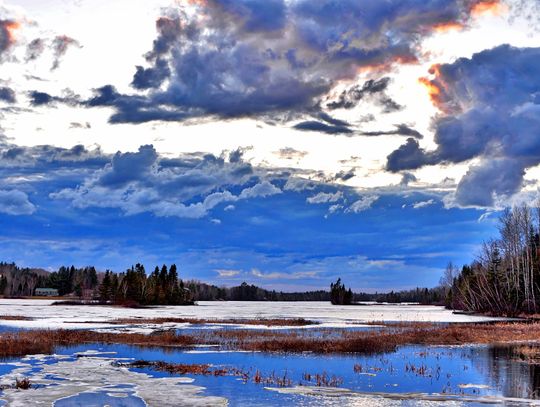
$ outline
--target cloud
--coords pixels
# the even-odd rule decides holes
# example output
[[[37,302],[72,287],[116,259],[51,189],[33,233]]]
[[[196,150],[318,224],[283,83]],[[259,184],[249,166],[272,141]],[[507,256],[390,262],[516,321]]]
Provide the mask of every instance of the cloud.
[[[145,68],[141,66],[136,66],[136,72],[134,76],[131,84],[134,88],[138,89],[142,89],[159,88],[164,81],[169,78],[171,72],[167,61],[162,59],[157,59],[155,66],[150,68]]]
[[[378,80],[371,79],[365,82],[362,86],[358,85],[355,85],[350,88],[343,91],[336,100],[333,101],[326,104],[326,107],[331,110],[338,109],[352,109],[363,99],[367,96],[383,93],[387,88],[390,81],[390,77],[385,77]]]
[[[30,102],[32,106],[37,106],[48,105],[52,103],[55,99],[50,95],[48,93],[37,91],[31,91],[30,93],[29,91]]]
[[[25,57],[26,62],[32,61],[37,59],[42,55],[45,50],[46,46],[45,40],[41,38],[36,38],[28,43],[26,50],[26,59]]]
[[[472,6],[485,0],[443,0],[435,1],[407,0],[399,2],[372,2],[368,0],[344,0],[337,3],[332,0],[287,2],[283,0],[256,2],[249,0],[210,0],[184,3],[164,11],[156,23],[157,36],[150,51],[145,55],[147,66],[137,66],[132,82],[134,94],[109,94],[109,99],[98,96],[87,102],[88,107],[110,105],[117,111],[111,118],[112,123],[128,122],[137,123],[154,120],[181,121],[196,118],[226,118],[255,117],[264,119],[295,120],[321,111],[330,91],[343,80],[355,80],[360,69],[375,67],[382,70],[393,65],[418,61],[419,43],[442,24],[457,23],[464,24],[469,20]],[[328,108],[350,108],[365,95],[379,94],[377,101],[387,111],[401,109],[399,105],[383,94],[389,78],[381,78],[347,90],[334,101],[328,102]],[[322,121],[299,123],[298,129],[326,132],[333,134],[348,132],[346,128]]]
[[[523,164],[520,160],[505,158],[489,159],[477,166],[472,166],[458,184],[455,196],[456,203],[466,206],[474,206],[491,207],[495,205],[499,199],[505,199],[513,195],[519,191],[523,183],[523,178],[525,171]]]
[[[423,135],[416,130],[415,130],[404,124],[395,125],[395,130],[383,131],[377,131],[363,132],[359,134],[369,136],[393,135],[399,135],[412,137],[414,139],[423,139]]]
[[[348,207],[345,211],[346,212],[358,213],[362,212],[371,208],[372,204],[376,202],[379,198],[379,196],[375,195],[368,195],[363,197],[356,201]]]
[[[419,168],[423,166],[441,163],[461,163],[475,158],[480,159],[480,164],[471,168],[458,185],[455,204],[467,206],[489,206],[494,204],[496,196],[509,196],[519,191],[523,181],[524,170],[540,164],[540,78],[536,69],[540,63],[540,48],[519,48],[504,45],[472,55],[471,59],[461,58],[450,64],[434,66],[431,70],[433,78],[424,80],[430,90],[433,101],[442,113],[434,119],[436,150],[428,151],[420,147],[418,142],[412,138],[388,156],[386,168],[393,172]]]
[[[350,134],[353,132],[349,127],[340,125],[332,125],[317,121],[305,121],[294,125],[295,130],[320,132],[328,134]]]
[[[133,215],[145,212],[149,212],[161,217],[202,218],[218,205],[256,198],[263,198],[282,193],[281,189],[267,180],[263,179],[264,174],[255,174],[253,167],[242,159],[242,150],[236,150],[218,157],[210,154],[190,159],[165,159],[159,156],[152,145],[140,146],[137,152],[116,153],[111,161],[86,179],[76,188],[67,188],[51,194],[51,198],[70,201],[77,208],[99,207],[106,208],[118,208],[128,215]],[[238,189],[237,193],[231,192],[231,188]]]
[[[316,277],[318,273],[314,271],[296,272],[285,273],[283,272],[263,272],[255,268],[251,270],[251,274],[256,277],[261,279],[270,280],[293,280]]]
[[[266,197],[282,193],[281,189],[280,189],[271,183],[267,181],[262,182],[257,184],[252,187],[247,188],[243,190],[238,197],[238,199],[247,199],[259,197]]]
[[[414,138],[411,137],[407,139],[406,143],[402,145],[396,150],[389,154],[387,158],[386,169],[392,172],[397,172],[402,170],[417,169],[425,165],[432,164],[436,162],[424,149],[420,148],[419,142]]]
[[[414,174],[408,172],[404,172],[402,175],[402,178],[400,184],[402,186],[406,186],[410,184],[408,183],[415,182],[418,180]]]
[[[435,204],[435,200],[434,199],[430,199],[426,201],[421,201],[413,203],[412,207],[414,208],[412,209],[419,209],[424,208],[431,205]]]
[[[14,90],[8,87],[0,87],[0,101],[1,101],[12,104],[16,102],[16,96]]]
[[[347,171],[343,170],[335,174],[333,178],[334,180],[347,181],[351,179],[355,176],[355,169],[351,168],[353,169],[351,169]]]
[[[215,271],[221,279],[222,278],[229,278],[237,276],[242,272],[238,270],[224,269],[216,269]]]
[[[278,155],[280,158],[290,160],[297,159],[301,159],[305,157],[309,153],[306,151],[302,151],[289,147],[284,147],[286,148],[282,148],[279,150],[274,152],[274,154]]]
[[[27,194],[21,191],[15,190],[0,190],[0,212],[10,215],[31,215],[36,211],[36,207],[29,201]]]
[[[52,41],[52,48],[54,59],[53,64],[50,70],[54,70],[59,67],[62,57],[66,54],[69,48],[74,47],[81,47],[78,41],[72,38],[65,35],[57,35]]]
[[[14,19],[0,19],[0,57],[8,51],[15,43],[15,34],[16,30],[20,28],[20,23]]]
[[[340,191],[338,191],[334,193],[327,193],[321,192],[313,196],[307,198],[305,202],[312,204],[333,203],[343,199],[343,193]]]

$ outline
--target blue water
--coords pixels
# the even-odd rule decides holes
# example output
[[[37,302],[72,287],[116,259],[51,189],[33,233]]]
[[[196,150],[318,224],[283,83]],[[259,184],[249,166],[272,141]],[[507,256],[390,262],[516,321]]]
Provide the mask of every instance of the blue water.
[[[67,355],[92,349],[108,352],[116,352],[115,357],[152,361],[165,361],[170,363],[203,364],[235,367],[249,372],[251,376],[258,369],[265,378],[273,374],[290,378],[294,384],[315,385],[305,379],[304,373],[333,375],[342,381],[340,387],[363,392],[381,392],[404,393],[408,392],[465,394],[470,395],[501,395],[509,397],[535,397],[529,390],[538,385],[539,375],[530,365],[518,363],[511,359],[510,350],[506,348],[492,348],[484,346],[470,347],[437,347],[409,346],[400,348],[397,352],[377,356],[301,354],[273,354],[253,352],[213,352],[207,348],[208,353],[195,353],[154,348],[149,349],[123,345],[107,345],[101,346],[83,345],[58,349],[59,354]],[[279,405],[283,406],[303,403],[311,397],[284,395],[264,390],[264,386],[250,382],[244,383],[240,378],[228,376],[224,377],[186,375],[195,379],[194,384],[206,387],[206,394],[226,397],[232,406],[249,404],[254,406]],[[156,377],[164,377],[170,374],[146,368],[132,368],[133,371],[144,372]],[[476,388],[459,388],[460,384],[488,385],[490,389]],[[361,366],[361,372],[355,372],[355,365]]]
[[[109,386],[106,391],[93,391],[85,392],[69,397],[58,400],[54,403],[54,407],[100,407],[104,406],[115,407],[147,407],[147,406],[143,399],[135,395],[135,389],[133,386],[125,385],[119,385],[117,386]],[[113,396],[121,393],[122,397]]]
[[[57,355],[69,356],[67,360],[75,360],[77,353],[95,350],[102,352],[101,357],[192,364],[208,364],[218,367],[233,367],[245,371],[252,377],[258,370],[264,378],[272,375],[289,378],[293,385],[313,386],[316,382],[307,380],[307,375],[324,374],[328,377],[334,377],[339,387],[361,392],[406,393],[447,393],[474,396],[491,395],[524,398],[540,398],[540,367],[517,361],[510,347],[471,346],[463,347],[405,346],[392,353],[373,355],[325,355],[309,353],[291,354],[248,352],[220,352],[210,348],[196,348],[191,351],[172,348],[146,348],[124,345],[108,345],[86,344],[77,346],[61,347],[56,350]],[[194,384],[205,388],[204,395],[227,397],[230,406],[308,406],[312,405],[329,406],[344,405],[344,399],[281,394],[264,389],[277,386],[257,384],[250,380],[246,382],[239,377],[186,375],[194,379]],[[127,387],[112,387],[106,391],[89,391],[57,401],[55,407],[89,406],[134,407],[144,406],[144,402],[127,383]],[[21,359],[13,358],[0,362],[0,376],[7,374],[16,368],[13,364]],[[43,361],[28,361],[32,366],[32,373],[40,371],[42,364],[56,364],[59,358],[51,356]],[[167,377],[169,373],[156,371],[150,368],[131,368],[136,372],[143,372],[155,377]],[[317,335],[317,330],[303,329],[303,335]],[[113,392],[123,392],[127,397],[112,397]],[[48,377],[59,382],[67,378]],[[476,387],[462,385],[481,385]]]

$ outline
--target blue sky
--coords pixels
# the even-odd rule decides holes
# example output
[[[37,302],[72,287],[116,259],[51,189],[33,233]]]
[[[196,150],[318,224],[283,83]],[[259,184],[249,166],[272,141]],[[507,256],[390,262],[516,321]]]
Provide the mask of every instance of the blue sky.
[[[175,261],[184,277],[229,286],[244,281],[287,291],[325,288],[339,276],[356,290],[377,291],[436,285],[448,261],[462,265],[473,260],[482,242],[496,234],[497,213],[506,206],[536,200],[540,170],[540,34],[535,29],[539,4],[520,0],[415,0],[378,2],[364,1],[244,0],[168,1],[13,0],[0,2],[0,259],[53,270],[70,263],[120,271],[139,261],[151,267]]]

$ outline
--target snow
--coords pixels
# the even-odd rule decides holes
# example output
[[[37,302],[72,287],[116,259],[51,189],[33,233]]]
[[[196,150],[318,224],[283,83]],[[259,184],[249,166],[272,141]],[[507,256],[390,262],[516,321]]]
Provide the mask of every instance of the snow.
[[[0,303],[0,325],[14,327],[34,329],[39,328],[92,329],[114,328],[116,330],[127,331],[150,332],[158,328],[187,328],[190,324],[139,324],[136,329],[131,326],[110,326],[106,321],[128,318],[155,318],[162,317],[211,319],[302,318],[319,322],[320,325],[305,326],[306,329],[316,327],[340,328],[353,326],[358,327],[367,322],[388,322],[392,321],[407,322],[440,322],[447,323],[491,321],[497,318],[455,314],[443,307],[435,306],[380,304],[361,306],[335,306],[325,302],[201,302],[194,306],[165,306],[137,309],[106,306],[51,305],[52,301],[27,299],[1,299]],[[32,320],[2,320],[1,315],[19,315],[32,318]],[[274,327],[243,325],[242,328],[267,329],[277,329]],[[219,324],[205,326],[210,329],[220,329]]]

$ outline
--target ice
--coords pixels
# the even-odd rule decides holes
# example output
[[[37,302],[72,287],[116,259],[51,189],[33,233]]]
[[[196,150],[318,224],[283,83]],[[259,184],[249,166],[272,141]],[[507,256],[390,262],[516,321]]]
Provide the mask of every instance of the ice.
[[[87,394],[100,394],[104,396],[125,397],[132,396],[143,401],[147,406],[227,406],[227,399],[202,395],[203,388],[189,384],[194,379],[182,377],[173,377],[155,378],[143,373],[133,372],[125,368],[112,365],[114,359],[94,356],[70,360],[60,359],[56,364],[37,364],[42,370],[36,373],[30,373],[36,364],[28,364],[13,371],[1,378],[2,384],[13,384],[17,378],[30,377],[32,385],[40,386],[26,390],[7,389],[0,395],[0,399],[13,407],[42,406],[52,406],[55,402]],[[37,362],[46,360],[46,356],[33,356],[32,361]],[[94,351],[87,355],[96,355]],[[62,379],[51,379],[53,377]]]
[[[406,401],[418,405],[437,405],[446,406],[455,403],[472,403],[496,405],[500,404],[505,405],[515,405],[540,406],[540,400],[536,400],[495,396],[474,396],[468,395],[413,393],[396,393],[374,392],[360,392],[342,388],[301,386],[280,388],[265,387],[266,390],[273,391],[284,394],[294,394],[316,396],[347,398],[348,402],[343,401],[342,406],[394,405],[390,401],[398,401],[402,405],[401,403]],[[373,400],[378,401],[378,404],[373,404]]]
[[[112,329],[119,331],[148,333],[159,328],[186,328],[186,324],[141,324],[136,327],[127,325],[110,325],[105,322],[116,319],[133,318],[147,319],[161,317],[192,318],[213,320],[228,319],[302,318],[319,322],[321,325],[310,325],[303,327],[307,329],[317,327],[329,328],[360,327],[366,323],[395,321],[400,322],[441,322],[445,323],[493,321],[497,318],[455,314],[441,306],[426,306],[406,304],[378,304],[362,306],[335,306],[327,302],[201,302],[194,306],[165,306],[135,309],[109,306],[59,305],[51,306],[52,301],[27,299],[1,299],[0,304],[0,315],[23,315],[34,319],[31,320],[0,320],[0,325],[21,328]],[[275,327],[240,325],[244,328],[263,329],[277,329]]]

